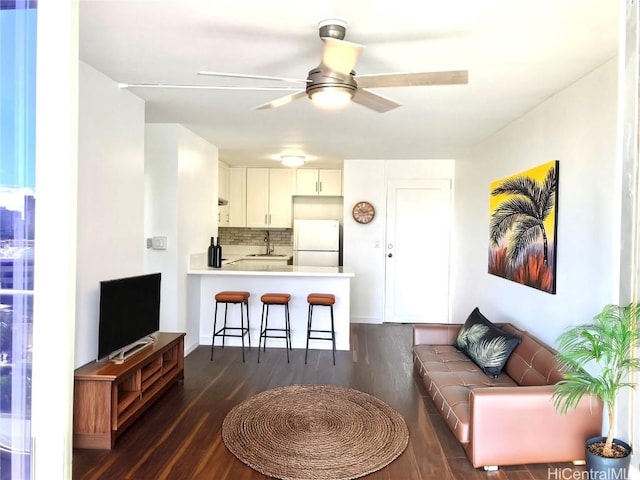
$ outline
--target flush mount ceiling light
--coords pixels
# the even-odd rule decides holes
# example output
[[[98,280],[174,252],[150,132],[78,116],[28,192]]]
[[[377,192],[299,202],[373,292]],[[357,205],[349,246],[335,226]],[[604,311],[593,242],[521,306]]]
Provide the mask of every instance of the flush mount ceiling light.
[[[281,158],[282,163],[284,166],[293,167],[298,167],[303,165],[304,163],[305,158],[303,156],[299,155],[283,155],[279,158]]]

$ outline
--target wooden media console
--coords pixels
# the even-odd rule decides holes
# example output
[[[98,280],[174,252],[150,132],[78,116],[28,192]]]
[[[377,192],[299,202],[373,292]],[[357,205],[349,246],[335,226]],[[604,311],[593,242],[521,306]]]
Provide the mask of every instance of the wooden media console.
[[[92,362],[77,369],[74,374],[73,443],[74,448],[101,449],[112,449],[117,437],[158,398],[174,384],[184,379],[184,333],[157,333],[157,341],[132,356],[123,363],[117,364],[107,360]]]

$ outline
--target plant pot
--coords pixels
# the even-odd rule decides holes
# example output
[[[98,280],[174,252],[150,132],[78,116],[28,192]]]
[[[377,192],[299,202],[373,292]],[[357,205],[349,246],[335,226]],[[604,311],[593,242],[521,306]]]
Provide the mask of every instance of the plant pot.
[[[606,441],[606,437],[594,437],[587,440],[585,446],[586,469],[589,473],[589,479],[598,480],[623,480],[628,479],[630,461],[632,448],[628,444],[620,440],[614,438],[613,443],[623,447],[628,451],[628,455],[622,458],[610,458],[597,455],[589,451],[588,446],[596,443]]]

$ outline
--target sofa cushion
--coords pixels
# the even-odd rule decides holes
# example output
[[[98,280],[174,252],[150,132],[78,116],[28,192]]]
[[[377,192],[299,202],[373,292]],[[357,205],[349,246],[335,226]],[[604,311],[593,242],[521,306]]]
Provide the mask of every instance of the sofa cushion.
[[[520,385],[525,386],[531,386],[552,385],[563,379],[563,374],[556,357],[556,352],[551,348],[526,331],[521,330],[512,325],[508,324],[500,327],[509,333],[520,336],[522,340],[519,345],[515,348],[503,370]]]
[[[515,382],[504,373],[495,379],[487,377],[477,365],[452,345],[415,345],[413,348],[414,362],[419,371],[426,391],[442,414],[446,422],[458,440],[464,444],[469,442],[470,413],[469,408],[469,397],[470,391],[476,388],[515,386]]]
[[[498,377],[512,352],[520,342],[520,337],[505,332],[488,320],[476,307],[471,313],[460,331],[456,340],[456,346],[477,364],[487,376],[494,378]]]
[[[418,359],[423,368],[430,371],[458,371],[463,370],[476,371],[480,371],[478,367],[462,352],[452,345],[416,345],[413,349],[414,356]]]

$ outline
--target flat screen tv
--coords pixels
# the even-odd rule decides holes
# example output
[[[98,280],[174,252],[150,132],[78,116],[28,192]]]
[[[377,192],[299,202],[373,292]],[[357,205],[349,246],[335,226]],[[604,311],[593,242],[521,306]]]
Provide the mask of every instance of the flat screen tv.
[[[153,341],[149,336],[159,331],[160,303],[160,293],[161,273],[154,273],[104,281],[100,282],[99,330],[98,341],[98,360],[107,357],[117,357],[120,353],[120,358],[131,348],[138,344]]]

